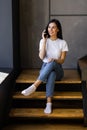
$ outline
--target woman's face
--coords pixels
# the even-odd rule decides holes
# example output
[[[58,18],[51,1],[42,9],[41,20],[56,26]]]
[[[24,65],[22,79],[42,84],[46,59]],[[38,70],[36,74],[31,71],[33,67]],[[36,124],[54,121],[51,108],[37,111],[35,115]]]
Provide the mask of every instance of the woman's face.
[[[54,23],[50,23],[48,27],[48,32],[50,36],[51,37],[56,36],[57,38],[57,34],[59,30],[57,27],[58,26]]]

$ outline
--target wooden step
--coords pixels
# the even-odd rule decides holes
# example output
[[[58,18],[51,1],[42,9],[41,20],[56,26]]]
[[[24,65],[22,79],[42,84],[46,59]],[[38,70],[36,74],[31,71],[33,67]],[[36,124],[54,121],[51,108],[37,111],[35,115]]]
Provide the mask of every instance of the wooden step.
[[[73,99],[78,100],[82,100],[82,93],[80,92],[55,92],[54,95],[53,99],[57,100],[58,99],[70,99],[73,100],[71,99],[75,100]],[[28,96],[25,96],[23,95],[19,92],[15,92],[13,96],[13,99],[33,99],[35,100],[40,99],[38,100],[45,99],[46,98],[45,93],[46,92],[37,91],[36,92]]]
[[[24,118],[22,117],[31,118],[53,118],[51,119],[57,118],[59,118],[68,119],[66,118],[71,119],[82,119],[83,117],[83,113],[82,109],[53,109],[53,112],[50,114],[44,114],[43,110],[44,112],[44,109],[42,108],[30,108],[32,109],[28,108],[15,108],[17,109],[12,109],[9,115],[9,116],[13,118],[16,117],[20,117]]]
[[[34,82],[37,78],[39,74],[39,69],[25,69],[27,70],[23,70],[20,74],[16,80],[16,83],[34,83]],[[55,81],[55,83],[61,83],[59,84],[64,83],[62,84],[66,83],[69,84],[73,83],[74,84],[79,83],[80,84],[81,83],[81,79],[79,74],[77,70],[68,69],[64,69],[64,78],[60,81]]]

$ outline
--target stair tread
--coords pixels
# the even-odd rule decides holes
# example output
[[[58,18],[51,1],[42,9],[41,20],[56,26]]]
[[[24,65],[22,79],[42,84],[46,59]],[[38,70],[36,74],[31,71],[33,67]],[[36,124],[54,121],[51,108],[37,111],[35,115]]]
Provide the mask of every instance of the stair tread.
[[[37,78],[39,74],[39,69],[25,69],[27,70],[22,70],[22,71],[16,80],[16,83],[34,83],[34,82]],[[79,74],[77,70],[68,69],[64,69],[64,78],[60,81],[55,81],[55,83],[68,83],[66,84],[75,83],[81,83],[81,79]]]
[[[11,117],[22,117],[37,118],[70,118],[68,119],[72,118],[70,119],[76,118],[74,119],[79,118],[77,119],[83,118],[83,110],[81,109],[60,109],[56,108],[58,109],[53,109],[53,112],[50,114],[44,114],[43,110],[44,112],[44,109],[42,108],[14,108],[16,109],[11,109],[11,111],[9,115]]]
[[[53,100],[54,99],[82,99],[82,93],[80,92],[54,92]],[[46,92],[40,91],[36,91],[36,92],[28,96],[25,96],[20,93],[22,92],[15,92],[13,96],[13,99],[35,99],[33,100],[40,99],[45,99],[46,98],[45,93]]]

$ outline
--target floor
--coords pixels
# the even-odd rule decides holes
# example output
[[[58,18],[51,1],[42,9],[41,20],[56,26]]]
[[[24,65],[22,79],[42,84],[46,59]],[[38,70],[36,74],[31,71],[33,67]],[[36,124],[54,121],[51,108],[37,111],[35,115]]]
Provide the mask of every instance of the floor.
[[[87,130],[87,127],[84,127],[83,125],[83,121],[72,121],[74,120],[70,121],[66,120],[68,121],[60,121],[56,120],[58,121],[54,120],[41,121],[37,122],[39,121],[36,122],[35,120],[32,122],[31,122],[27,120],[28,121],[24,121],[23,123],[23,121],[19,123],[16,122],[16,123],[9,124],[2,129],[5,130]]]

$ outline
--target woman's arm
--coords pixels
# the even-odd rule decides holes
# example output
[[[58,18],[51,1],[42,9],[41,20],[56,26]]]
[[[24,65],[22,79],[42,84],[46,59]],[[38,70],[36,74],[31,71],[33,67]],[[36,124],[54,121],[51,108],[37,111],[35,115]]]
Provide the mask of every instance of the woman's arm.
[[[39,56],[41,60],[43,60],[45,56],[46,52],[46,40],[44,38],[41,50],[39,52]]]
[[[54,59],[54,61],[60,64],[63,64],[65,60],[66,56],[67,51],[66,53],[66,51],[62,52],[61,51],[61,55],[59,59]]]
[[[45,29],[42,33],[42,37],[43,41],[41,50],[39,52],[39,56],[41,60],[43,60],[46,54],[46,45],[47,37],[44,36],[45,32]]]

